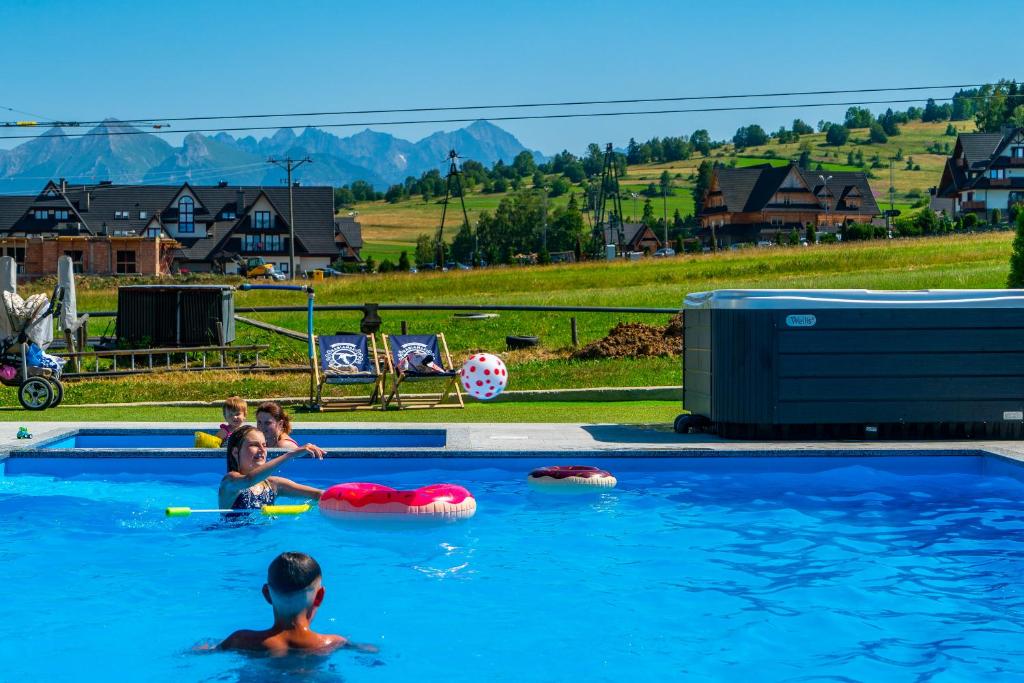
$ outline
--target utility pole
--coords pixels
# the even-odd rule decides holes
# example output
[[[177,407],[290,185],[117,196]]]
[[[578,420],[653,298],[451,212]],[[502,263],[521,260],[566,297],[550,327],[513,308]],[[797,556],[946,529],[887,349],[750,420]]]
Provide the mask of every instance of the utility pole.
[[[437,270],[443,270],[445,266],[443,234],[449,201],[452,194],[452,189],[457,186],[457,190],[466,226],[471,229],[465,204],[463,186],[460,179],[461,173],[457,164],[459,157],[455,149],[449,151],[448,159],[450,163],[448,174],[446,178],[446,191],[442,207],[442,213],[440,226],[436,236]],[[479,249],[478,236],[474,230],[474,250],[473,261],[479,263]]]
[[[295,231],[293,197],[292,171],[305,163],[312,163],[312,161],[308,156],[303,159],[296,161],[289,157],[283,160],[279,160],[271,157],[266,162],[286,169],[287,175],[287,180],[289,204],[289,279],[295,280]]]
[[[663,184],[663,215],[664,239],[663,246],[668,248],[668,233],[667,210],[667,198],[668,184]]]

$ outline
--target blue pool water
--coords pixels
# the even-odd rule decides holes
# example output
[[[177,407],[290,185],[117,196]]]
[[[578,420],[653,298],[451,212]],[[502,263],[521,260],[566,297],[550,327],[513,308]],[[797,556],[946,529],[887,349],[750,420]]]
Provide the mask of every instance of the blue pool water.
[[[91,449],[194,448],[195,432],[183,430],[136,430],[120,432],[106,432],[90,430],[84,430],[76,434],[39,443],[39,449]],[[447,433],[443,430],[319,430],[314,432],[296,432],[291,436],[300,444],[312,442],[324,448],[405,447],[445,447]]]
[[[370,681],[419,680],[499,681],[748,680],[797,681],[1020,680],[1024,673],[1024,488],[1014,465],[986,457],[778,458],[597,460],[619,476],[619,488],[587,497],[547,495],[527,489],[524,475],[538,462],[526,459],[364,459],[292,462],[285,474],[324,486],[343,480],[377,481],[400,488],[444,480],[468,486],[479,500],[477,517],[457,525],[392,529],[337,527],[315,513],[232,527],[209,517],[165,519],[165,505],[212,506],[220,462],[103,460],[61,461],[32,458],[10,463],[0,481],[0,556],[4,585],[0,646],[2,680],[268,681],[273,680]],[[260,594],[267,563],[283,549],[310,552],[325,570],[326,599],[314,626],[381,647],[378,655],[338,652],[328,658],[254,662],[236,654],[192,654],[191,646],[241,627],[265,627],[271,615]]]

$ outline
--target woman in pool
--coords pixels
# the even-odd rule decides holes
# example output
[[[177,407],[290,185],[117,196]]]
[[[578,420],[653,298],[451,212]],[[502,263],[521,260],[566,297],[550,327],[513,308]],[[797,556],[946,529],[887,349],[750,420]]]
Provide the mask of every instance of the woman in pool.
[[[256,426],[263,433],[268,448],[298,448],[297,442],[289,436],[291,429],[291,423],[290,418],[277,402],[264,402],[259,405],[256,414],[257,419]]]
[[[322,490],[299,484],[283,477],[273,476],[275,470],[290,459],[307,455],[320,459],[325,455],[323,449],[311,444],[296,449],[268,461],[266,440],[260,431],[250,425],[244,425],[232,433],[227,442],[226,450],[228,471],[221,482],[218,495],[220,507],[240,510],[255,509],[274,504],[278,495],[318,500],[322,494]]]

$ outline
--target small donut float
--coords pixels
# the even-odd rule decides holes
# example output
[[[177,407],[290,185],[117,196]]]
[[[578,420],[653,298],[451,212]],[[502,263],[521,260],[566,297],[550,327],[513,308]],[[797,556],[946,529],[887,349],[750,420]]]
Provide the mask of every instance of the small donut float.
[[[586,490],[589,489],[608,489],[613,488],[618,484],[616,479],[610,472],[591,466],[552,466],[537,468],[528,474],[528,484],[541,488]]]
[[[433,484],[413,490],[397,490],[380,484],[355,482],[338,484],[327,489],[320,498],[319,507],[322,514],[336,519],[381,518],[393,519],[406,518],[453,520],[472,517],[477,509],[475,499],[467,489],[453,484]]]

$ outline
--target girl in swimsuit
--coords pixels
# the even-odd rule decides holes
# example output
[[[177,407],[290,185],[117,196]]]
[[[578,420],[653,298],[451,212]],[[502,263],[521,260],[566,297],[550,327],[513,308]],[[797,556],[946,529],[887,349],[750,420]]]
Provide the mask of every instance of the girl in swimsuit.
[[[277,402],[263,402],[257,409],[257,428],[263,433],[268,448],[287,448],[298,449],[298,443],[290,437],[291,427],[290,418]]]
[[[309,444],[267,461],[267,445],[263,434],[253,426],[245,425],[234,431],[227,441],[226,451],[228,472],[221,481],[218,495],[220,508],[243,509],[258,509],[263,506],[274,504],[278,495],[283,495],[314,500],[319,500],[322,490],[299,484],[288,479],[272,475],[274,470],[292,458],[308,455],[322,460],[325,451],[314,445]]]

